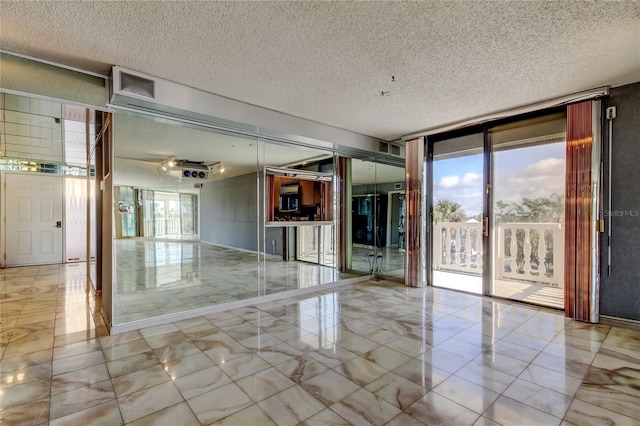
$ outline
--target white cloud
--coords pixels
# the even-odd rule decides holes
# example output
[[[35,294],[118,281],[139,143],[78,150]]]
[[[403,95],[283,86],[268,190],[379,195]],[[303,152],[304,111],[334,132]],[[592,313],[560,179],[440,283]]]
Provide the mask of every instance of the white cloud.
[[[564,159],[550,157],[528,165],[523,169],[507,174],[501,174],[497,170],[494,177],[494,199],[509,202],[519,202],[524,198],[538,198],[547,197],[553,193],[563,193],[565,185],[565,163]],[[469,172],[462,175],[447,175],[434,182],[434,197],[435,201],[446,199],[460,203],[468,217],[481,213],[484,192],[483,187],[483,175],[479,173],[473,173]]]
[[[481,212],[482,204],[482,175],[474,173],[467,173],[463,176],[455,175],[445,176],[434,183],[434,197],[435,201],[446,199],[457,202],[461,205],[463,209],[468,216],[472,216]]]
[[[538,198],[547,197],[554,193],[563,193],[565,186],[565,160],[557,158],[548,158],[530,165],[522,171],[504,175],[497,174],[494,183],[495,192],[494,199],[509,202],[518,202],[525,198]]]
[[[436,184],[439,186],[443,188],[453,188],[459,185],[460,181],[460,177],[456,175],[453,175],[449,176],[445,176],[441,178],[439,184]]]
[[[465,186],[477,186],[479,185],[481,187],[483,180],[483,178],[482,174],[474,173],[467,173],[463,176],[462,180],[462,184]]]

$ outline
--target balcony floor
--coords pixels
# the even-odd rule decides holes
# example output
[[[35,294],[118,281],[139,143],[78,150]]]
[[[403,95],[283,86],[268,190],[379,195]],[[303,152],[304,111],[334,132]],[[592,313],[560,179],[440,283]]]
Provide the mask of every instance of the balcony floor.
[[[549,286],[514,281],[502,280],[496,280],[494,284],[494,295],[500,297],[553,308],[564,309],[564,296],[563,289]],[[482,293],[482,281],[480,276],[460,273],[441,271],[434,271],[433,276],[434,282],[434,286],[480,294]]]

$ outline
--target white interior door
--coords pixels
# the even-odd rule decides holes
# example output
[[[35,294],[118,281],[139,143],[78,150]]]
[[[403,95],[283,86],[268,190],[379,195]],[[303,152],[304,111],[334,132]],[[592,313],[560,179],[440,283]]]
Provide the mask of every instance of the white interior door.
[[[40,174],[30,174],[6,173],[6,180],[5,202],[6,206],[6,262],[7,266],[33,265],[62,263],[63,245],[62,229],[63,219],[63,179],[58,176],[48,176]]]

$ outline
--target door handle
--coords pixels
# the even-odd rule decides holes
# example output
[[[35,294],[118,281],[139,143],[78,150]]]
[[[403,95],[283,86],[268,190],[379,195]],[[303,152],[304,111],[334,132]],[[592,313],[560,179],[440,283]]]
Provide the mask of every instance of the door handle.
[[[486,237],[490,236],[489,235],[488,223],[489,219],[488,217],[484,217],[483,220],[483,235]]]
[[[57,221],[55,226],[56,228],[60,228],[62,227],[62,223],[61,221]]]

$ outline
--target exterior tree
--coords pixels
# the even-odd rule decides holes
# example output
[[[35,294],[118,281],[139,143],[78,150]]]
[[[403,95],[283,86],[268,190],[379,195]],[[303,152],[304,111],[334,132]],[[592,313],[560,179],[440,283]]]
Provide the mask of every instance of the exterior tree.
[[[564,217],[564,196],[554,193],[548,197],[534,198],[523,198],[520,203],[507,203],[503,201],[497,201],[495,207],[495,215],[498,223],[503,222],[551,223],[559,223],[563,221]]]
[[[446,200],[438,200],[434,206],[433,210],[434,220],[437,222],[460,222],[465,221],[467,217],[461,205],[457,202]]]

